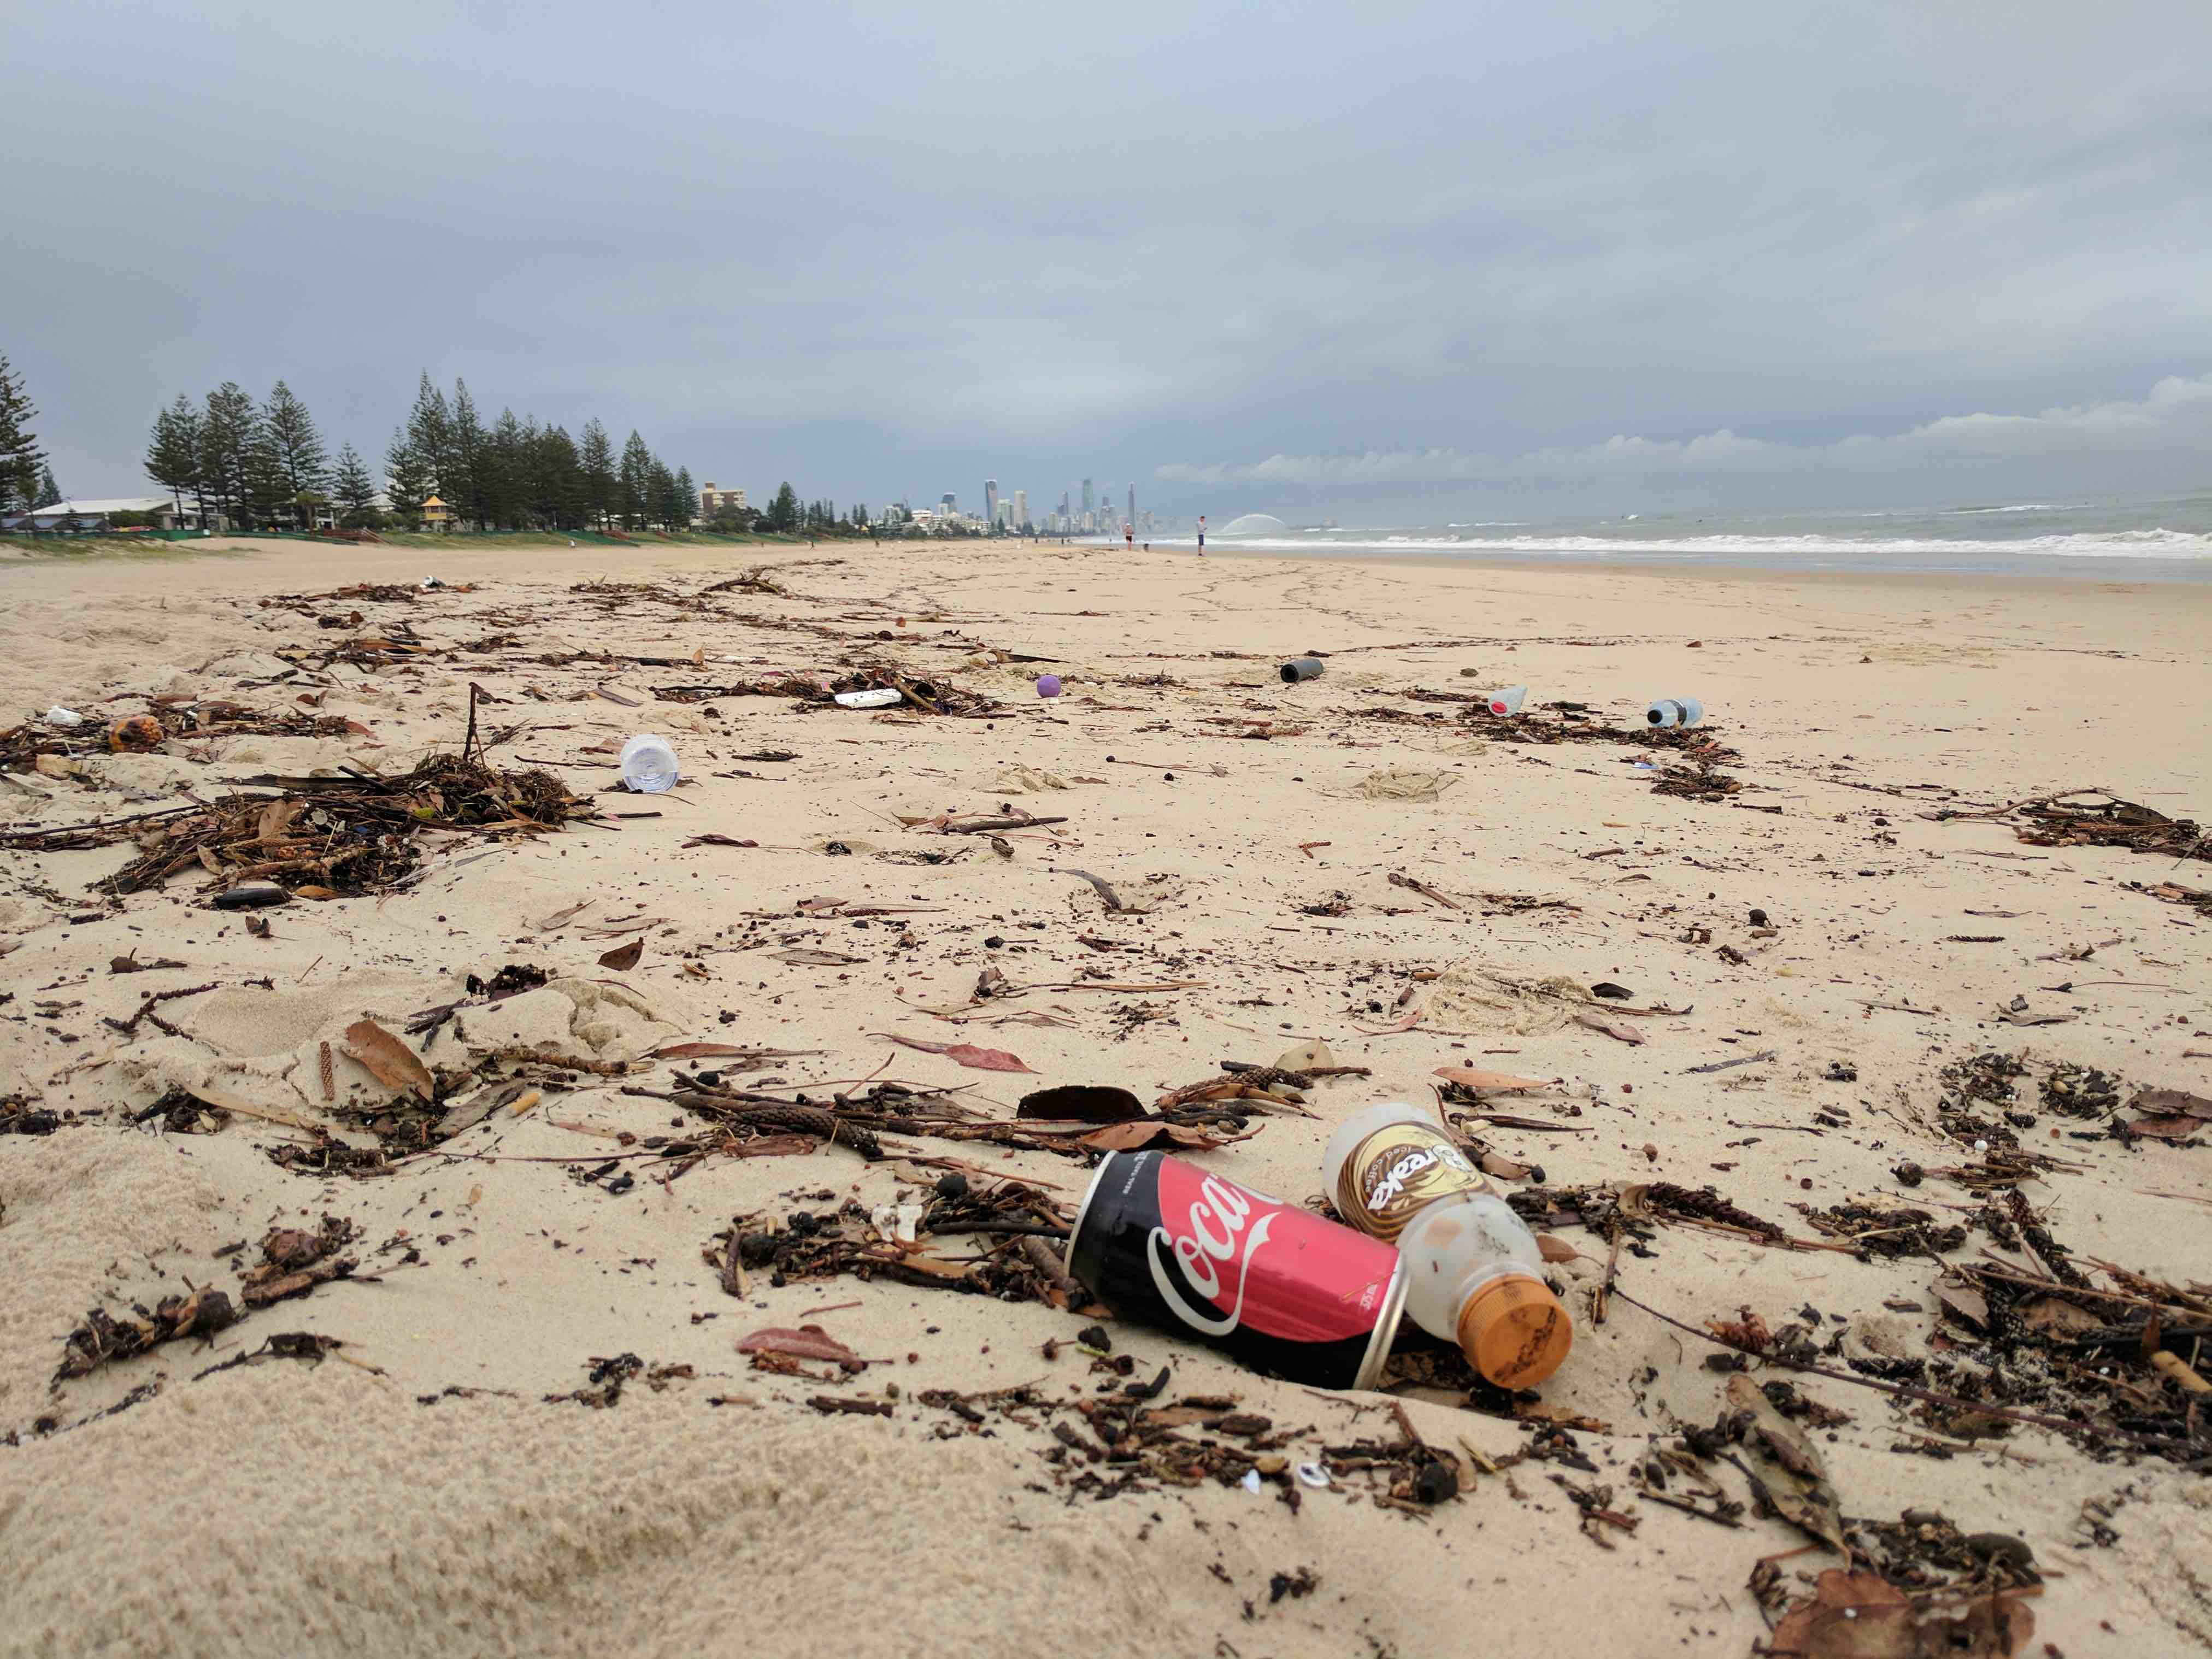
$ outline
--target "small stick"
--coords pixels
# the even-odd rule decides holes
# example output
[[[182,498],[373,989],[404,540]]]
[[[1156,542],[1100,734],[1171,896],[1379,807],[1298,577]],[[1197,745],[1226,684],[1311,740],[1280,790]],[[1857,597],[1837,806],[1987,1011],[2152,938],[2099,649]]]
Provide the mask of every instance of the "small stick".
[[[201,994],[218,988],[219,982],[210,982],[204,985],[156,993],[148,996],[127,1022],[104,1017],[102,1023],[125,1036],[133,1036],[137,1026],[150,1018],[155,1024],[172,1035],[185,1035],[151,1012],[154,1008],[163,1002]]]
[[[1462,911],[1464,907],[1434,887],[1402,872],[1392,872],[1388,878],[1391,884],[1409,890],[1453,911]]]
[[[1777,1057],[1776,1051],[1769,1050],[1749,1055],[1686,1068],[1685,1075],[1708,1074],[1739,1066],[1774,1060]]]

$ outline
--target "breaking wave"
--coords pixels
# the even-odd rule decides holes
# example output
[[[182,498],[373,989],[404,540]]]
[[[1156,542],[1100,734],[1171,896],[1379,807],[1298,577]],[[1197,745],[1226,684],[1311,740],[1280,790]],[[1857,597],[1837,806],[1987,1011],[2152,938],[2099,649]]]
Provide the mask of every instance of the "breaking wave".
[[[2057,534],[2014,539],[1949,538],[1856,538],[1821,535],[1779,536],[1722,534],[1668,538],[1658,536],[1389,536],[1367,540],[1296,540],[1254,536],[1239,539],[1243,549],[1314,551],[1318,545],[1341,551],[1403,552],[1411,550],[1478,554],[1488,552],[1564,556],[1605,554],[1717,557],[1735,561],[1754,556],[1832,558],[1842,563],[1860,563],[1901,556],[2106,558],[2212,559],[2212,534],[2160,528],[2097,533]]]

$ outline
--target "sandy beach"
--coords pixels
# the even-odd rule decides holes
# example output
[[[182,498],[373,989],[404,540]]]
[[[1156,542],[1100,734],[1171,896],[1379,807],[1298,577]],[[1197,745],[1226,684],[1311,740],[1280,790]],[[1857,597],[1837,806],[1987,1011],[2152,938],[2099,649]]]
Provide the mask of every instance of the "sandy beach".
[[[53,1119],[0,1142],[0,1654],[589,1653],[1404,1655],[1462,1650],[1747,1654],[1847,1555],[1760,1503],[1740,1392],[1763,1383],[1816,1461],[1851,1563],[1924,1589],[1992,1655],[2212,1650],[2212,1507],[2193,1344],[2163,1332],[2212,1328],[2212,1123],[2175,1126],[2211,1085],[2212,884],[2206,861],[2038,834],[2021,803],[2096,788],[2179,821],[2212,812],[2212,586],[1304,561],[984,542],[792,549],[482,544],[443,550],[262,542],[0,567],[0,727],[67,707],[93,723],[0,790],[0,1111]],[[1548,1237],[1577,1346],[1540,1391],[1509,1397],[1414,1340],[1383,1392],[1331,1395],[1257,1375],[1194,1343],[1051,1300],[1020,1235],[930,1230],[949,1176],[1015,1215],[1073,1208],[1096,1152],[886,1131],[882,1156],[672,1097],[714,1091],[908,1100],[1004,1127],[1031,1090],[1102,1084],[1158,1097],[1313,1041],[1348,1069],[1189,1132],[1186,1155],[1262,1192],[1316,1202],[1330,1126],[1370,1101],[1437,1102],[1438,1067],[1480,1067],[1540,1085],[1448,1102]],[[374,890],[246,912],[210,908],[241,861],[196,855],[121,897],[108,884],[151,841],[48,849],[31,832],[282,792],[252,778],[396,777],[464,747],[472,695],[490,764],[557,778],[591,820],[419,831]],[[733,687],[881,670],[944,704],[867,712]],[[111,1354],[91,1313],[128,1325],[214,1289],[237,1322]],[[621,742],[648,730],[673,743],[684,778],[668,794],[611,793]],[[144,752],[106,752],[107,723],[149,714],[198,721]],[[1704,702],[1688,744],[1638,738],[1648,699]],[[740,1352],[748,1333],[811,1326],[819,1353]],[[1469,699],[1526,684],[1524,732]],[[860,1271],[801,1271],[827,1229]],[[961,1065],[958,1044],[1017,1055],[1022,1072]],[[1321,678],[1286,686],[1279,662],[1326,653]],[[1051,821],[966,835],[958,814]],[[264,844],[315,822],[312,790]]]

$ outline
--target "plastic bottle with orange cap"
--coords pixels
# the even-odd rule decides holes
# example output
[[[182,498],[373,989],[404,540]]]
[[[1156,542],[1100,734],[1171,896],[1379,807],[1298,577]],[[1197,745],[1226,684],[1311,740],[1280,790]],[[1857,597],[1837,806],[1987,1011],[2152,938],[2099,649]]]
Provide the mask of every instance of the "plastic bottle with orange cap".
[[[1431,1335],[1458,1343],[1474,1368],[1494,1384],[1512,1389],[1533,1387],[1550,1376],[1566,1358],[1573,1340],[1572,1322],[1541,1275],[1542,1256],[1534,1236],[1431,1112],[1407,1103],[1384,1102],[1363,1109],[1340,1124],[1327,1144],[1323,1170],[1326,1188],[1346,1224],[1397,1245],[1407,1268],[1406,1313]]]

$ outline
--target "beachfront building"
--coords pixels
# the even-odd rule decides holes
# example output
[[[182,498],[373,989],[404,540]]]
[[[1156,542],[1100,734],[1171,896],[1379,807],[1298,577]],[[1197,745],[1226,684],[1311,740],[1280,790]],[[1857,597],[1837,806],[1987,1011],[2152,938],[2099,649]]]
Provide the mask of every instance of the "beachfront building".
[[[1011,522],[1017,528],[1026,526],[1030,523],[1025,489],[1018,488],[1012,494],[1013,506]]]
[[[710,520],[721,512],[742,512],[747,509],[747,493],[743,488],[726,490],[719,489],[714,481],[704,483],[700,492],[702,516]]]
[[[11,515],[11,527],[46,533],[67,530],[80,532],[112,528],[121,520],[125,527],[149,527],[163,531],[202,529],[204,515],[196,505],[170,496],[66,500],[23,514]],[[204,515],[216,529],[228,527],[221,514],[211,512]]]
[[[458,514],[439,496],[433,495],[422,503],[421,516],[424,529],[450,532],[458,523]]]

